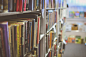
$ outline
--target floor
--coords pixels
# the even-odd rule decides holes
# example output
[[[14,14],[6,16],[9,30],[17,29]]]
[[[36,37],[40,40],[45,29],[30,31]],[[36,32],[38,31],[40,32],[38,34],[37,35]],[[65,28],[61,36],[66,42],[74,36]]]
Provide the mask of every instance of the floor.
[[[65,51],[62,57],[86,57],[86,46],[83,44],[76,44],[70,43],[66,45]]]

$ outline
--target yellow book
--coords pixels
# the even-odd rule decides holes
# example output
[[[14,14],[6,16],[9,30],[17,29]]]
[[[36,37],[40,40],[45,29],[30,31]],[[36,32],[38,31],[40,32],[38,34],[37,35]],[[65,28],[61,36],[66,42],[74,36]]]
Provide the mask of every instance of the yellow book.
[[[17,57],[20,57],[19,50],[19,25],[17,25],[17,55],[18,53]]]
[[[61,54],[58,54],[58,57],[62,57]]]
[[[55,33],[52,31],[50,31],[50,47],[48,48],[51,48],[52,40],[52,33]]]

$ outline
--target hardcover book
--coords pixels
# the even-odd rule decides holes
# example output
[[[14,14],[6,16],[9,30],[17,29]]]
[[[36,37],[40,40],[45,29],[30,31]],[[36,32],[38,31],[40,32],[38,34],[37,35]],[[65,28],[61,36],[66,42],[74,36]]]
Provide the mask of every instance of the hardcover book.
[[[84,12],[80,12],[80,18],[84,18]]]

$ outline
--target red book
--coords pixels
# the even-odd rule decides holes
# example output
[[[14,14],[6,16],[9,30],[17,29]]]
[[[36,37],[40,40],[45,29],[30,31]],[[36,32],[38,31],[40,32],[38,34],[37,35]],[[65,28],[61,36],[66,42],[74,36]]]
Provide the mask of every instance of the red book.
[[[39,36],[40,24],[40,18],[38,18],[38,27],[37,32],[38,30],[37,35],[37,44],[39,44]]]
[[[24,0],[24,11],[26,11],[26,0]]]
[[[16,10],[18,13],[19,9],[19,0],[15,1],[17,2],[16,5]]]
[[[22,0],[19,0],[19,11],[22,12],[23,2]]]

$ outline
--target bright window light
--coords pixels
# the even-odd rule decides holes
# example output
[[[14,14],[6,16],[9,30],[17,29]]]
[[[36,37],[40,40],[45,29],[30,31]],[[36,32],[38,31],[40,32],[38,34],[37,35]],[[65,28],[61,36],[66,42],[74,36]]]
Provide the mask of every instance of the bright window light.
[[[69,5],[70,6],[86,6],[86,0],[67,0],[67,2]]]

